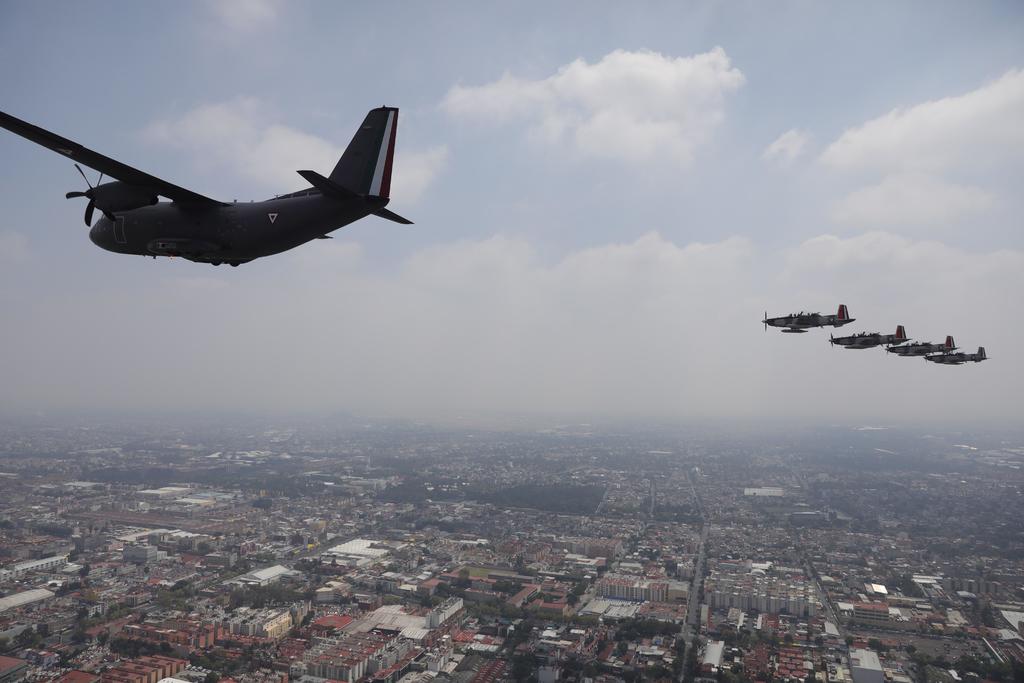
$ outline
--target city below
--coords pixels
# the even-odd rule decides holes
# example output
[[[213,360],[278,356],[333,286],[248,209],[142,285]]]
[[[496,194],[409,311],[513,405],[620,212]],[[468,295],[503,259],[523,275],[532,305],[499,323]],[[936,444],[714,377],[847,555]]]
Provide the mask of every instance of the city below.
[[[1024,431],[854,425],[783,428],[616,427],[569,423],[534,430],[460,429],[340,417],[332,421],[209,421],[176,427],[156,421],[5,420],[0,428],[0,683],[35,680],[62,683],[356,683],[494,683],[498,681],[676,681],[718,683],[1010,683],[1024,678]]]

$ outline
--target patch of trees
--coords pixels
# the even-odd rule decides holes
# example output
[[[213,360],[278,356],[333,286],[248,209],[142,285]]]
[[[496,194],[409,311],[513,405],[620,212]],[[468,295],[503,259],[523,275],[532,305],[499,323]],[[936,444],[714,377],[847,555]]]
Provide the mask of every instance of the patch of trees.
[[[183,480],[213,486],[227,486],[253,491],[263,490],[271,494],[295,498],[323,489],[322,484],[310,481],[306,477],[288,476],[301,472],[300,464],[275,463],[276,472],[269,473],[264,469],[254,471],[235,466],[214,467],[207,469],[160,467],[145,467],[140,469],[118,468],[98,468],[83,471],[83,475],[91,481],[159,486],[169,485]]]
[[[267,607],[289,605],[307,598],[307,594],[292,587],[279,583],[263,586],[254,586],[235,589],[230,593],[229,604],[232,609],[243,606],[253,607],[257,609]]]
[[[538,667],[538,659],[532,654],[518,654],[512,657],[511,677],[516,681],[520,682],[532,680],[536,680],[535,673]]]
[[[190,664],[228,675],[232,675],[244,666],[243,658],[235,659],[231,659],[223,655],[223,652],[219,650],[210,650],[202,653],[197,652],[190,656]]]
[[[474,497],[478,500],[502,507],[512,507],[529,508],[559,513],[582,514],[591,514],[600,503],[604,495],[604,488],[600,486],[561,484],[524,484],[489,492],[480,492]]]
[[[515,594],[521,589],[521,585],[514,581],[501,579],[503,580],[497,580],[492,586],[492,591],[505,594]]]
[[[159,591],[155,601],[160,607],[182,610],[189,610],[189,601],[193,597],[195,592],[191,584],[186,580],[180,580],[169,589]]]
[[[61,538],[69,538],[73,533],[73,528],[71,527],[56,523],[40,523],[35,525],[35,530],[40,533]]]
[[[615,641],[630,641],[642,638],[649,638],[660,635],[673,636],[680,632],[681,627],[677,624],[651,619],[635,618],[621,622],[615,634]]]
[[[696,642],[696,639],[688,649],[684,666],[684,671],[683,680],[687,683],[692,683],[695,679],[699,670]]]
[[[161,643],[167,646],[167,650],[162,650],[157,644],[146,641],[119,637],[110,640],[109,645],[110,649],[114,652],[121,655],[132,658],[136,658],[140,656],[158,654],[171,650],[170,645],[166,643]]]
[[[390,486],[379,494],[379,499],[389,502],[404,503],[413,503],[422,502],[428,499],[435,500],[460,500],[465,497],[461,490],[452,487],[446,491],[444,482],[429,482],[419,479],[409,478],[394,486]],[[432,486],[433,490],[426,489],[427,483]]]

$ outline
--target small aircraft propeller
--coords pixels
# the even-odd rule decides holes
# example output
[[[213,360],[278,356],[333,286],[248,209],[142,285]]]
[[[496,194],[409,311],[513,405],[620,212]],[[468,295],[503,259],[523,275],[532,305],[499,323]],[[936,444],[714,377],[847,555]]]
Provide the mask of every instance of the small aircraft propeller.
[[[767,323],[767,313],[765,310],[763,322],[764,324],[764,330],[767,331],[768,324]]]
[[[103,177],[103,173],[100,173],[96,186],[91,184],[79,165],[73,164],[85,181],[89,188],[86,192],[76,191],[66,192],[66,199],[85,197],[90,200],[86,208],[84,216],[84,221],[87,226],[91,226],[93,214],[95,207],[94,191],[95,187],[99,185]]]

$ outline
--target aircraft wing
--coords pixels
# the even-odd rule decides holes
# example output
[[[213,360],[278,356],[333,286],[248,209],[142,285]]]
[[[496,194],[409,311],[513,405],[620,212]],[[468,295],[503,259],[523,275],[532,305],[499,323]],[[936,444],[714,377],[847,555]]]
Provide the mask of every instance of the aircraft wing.
[[[220,206],[225,204],[165,181],[86,148],[79,144],[0,111],[0,126],[36,143],[61,154],[77,162],[130,185],[148,188],[158,194],[181,204],[196,206]]]

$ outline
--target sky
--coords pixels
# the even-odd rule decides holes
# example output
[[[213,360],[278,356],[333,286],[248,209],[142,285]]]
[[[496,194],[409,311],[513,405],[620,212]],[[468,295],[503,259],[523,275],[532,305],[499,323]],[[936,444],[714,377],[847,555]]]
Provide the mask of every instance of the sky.
[[[1024,224],[1024,6],[1015,2],[779,2],[349,3],[222,0],[218,2],[0,2],[0,109],[171,182],[220,200],[258,200],[305,187],[297,168],[328,174],[367,110],[384,104],[401,108],[390,209],[416,222],[407,227],[370,217],[292,251],[235,268],[110,254],[89,243],[82,201],[63,198],[84,183],[67,159],[0,129],[0,415],[90,412],[165,413],[351,414],[436,420],[513,416],[681,420],[780,419],[814,422],[1020,422],[1024,416]],[[842,302],[857,320],[841,332],[905,330],[918,341],[940,342],[949,334],[967,352],[986,347],[986,363],[946,367],[871,350],[831,348],[827,329],[794,336],[762,328],[761,317],[805,310],[833,313]]]

